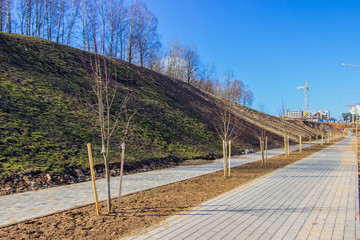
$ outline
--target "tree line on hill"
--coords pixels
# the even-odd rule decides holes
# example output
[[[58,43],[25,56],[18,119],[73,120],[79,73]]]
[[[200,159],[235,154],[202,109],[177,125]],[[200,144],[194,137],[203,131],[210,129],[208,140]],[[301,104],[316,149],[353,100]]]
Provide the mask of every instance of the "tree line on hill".
[[[94,52],[94,41],[102,44],[99,53],[113,58],[117,58],[161,73],[174,78],[179,79],[203,90],[219,96],[226,97],[245,106],[251,106],[254,96],[249,87],[235,77],[233,70],[228,70],[219,78],[216,73],[215,66],[202,63],[195,46],[180,44],[177,40],[172,42],[164,49],[157,31],[158,19],[147,8],[145,3],[135,0],[128,4],[123,0],[100,0],[96,1],[86,0],[0,0],[0,31],[33,36],[80,48],[84,50]]]

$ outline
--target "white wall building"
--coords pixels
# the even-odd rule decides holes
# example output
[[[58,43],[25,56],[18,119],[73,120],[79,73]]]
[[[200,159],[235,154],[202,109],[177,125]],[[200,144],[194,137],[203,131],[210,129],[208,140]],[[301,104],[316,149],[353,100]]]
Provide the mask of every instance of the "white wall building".
[[[307,110],[308,114],[307,118],[312,118],[318,113],[319,113],[327,118],[325,119],[330,119],[330,110]],[[286,115],[286,117],[293,118],[304,118],[305,114],[305,111],[300,110],[298,111],[291,111],[287,110]]]
[[[359,117],[360,113],[360,104],[358,103],[353,105],[348,105],[348,112],[352,114],[353,115],[358,115]]]

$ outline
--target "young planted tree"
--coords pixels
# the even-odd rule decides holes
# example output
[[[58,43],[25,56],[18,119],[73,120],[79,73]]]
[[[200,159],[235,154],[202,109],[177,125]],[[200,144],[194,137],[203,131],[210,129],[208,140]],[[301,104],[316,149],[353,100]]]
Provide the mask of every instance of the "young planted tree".
[[[215,125],[215,127],[221,138],[223,143],[223,150],[224,172],[224,177],[227,178],[230,176],[230,164],[231,146],[231,142],[240,136],[242,132],[243,128],[240,124],[240,120],[235,111],[235,103],[226,98],[219,100],[218,106],[218,110]]]
[[[107,58],[98,54],[98,50],[96,40],[94,42],[95,54],[90,58],[88,64],[83,60],[84,65],[89,83],[90,91],[85,93],[89,107],[97,116],[96,123],[101,136],[101,153],[105,167],[105,171],[107,191],[107,210],[111,212],[110,172],[109,174],[110,147],[115,137],[118,142],[120,141],[122,149],[122,156],[121,161],[123,166],[125,146],[125,143],[133,126],[131,124],[133,118],[137,111],[137,107],[135,110],[131,110],[129,106],[130,99],[133,99],[133,89],[129,86],[125,89],[118,87],[118,78],[116,64],[115,60]],[[113,136],[115,132],[117,136]]]
[[[266,127],[265,129],[267,119],[266,118],[264,115],[260,114],[258,114],[257,117],[257,119],[261,129],[260,130],[260,134],[259,139],[260,143],[260,147],[262,162],[262,164],[266,164],[267,160],[267,144]],[[263,111],[263,106],[261,105],[259,109],[262,113]]]
[[[323,145],[324,143],[324,136],[325,138],[325,142],[326,144],[326,133],[327,133],[325,124],[323,123],[322,123],[320,128],[321,136],[321,145]]]

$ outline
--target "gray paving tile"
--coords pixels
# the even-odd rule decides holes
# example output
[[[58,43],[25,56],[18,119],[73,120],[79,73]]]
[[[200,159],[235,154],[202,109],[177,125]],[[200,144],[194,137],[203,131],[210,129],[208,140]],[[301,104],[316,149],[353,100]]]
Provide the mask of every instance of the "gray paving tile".
[[[162,226],[148,231],[145,235],[135,236],[128,239],[354,239],[360,237],[358,216],[359,212],[358,178],[356,154],[351,148],[351,144],[355,144],[353,138],[347,138],[341,142],[305,159],[238,188],[230,192],[208,201],[191,211],[185,212],[180,216],[174,216],[165,221]]]

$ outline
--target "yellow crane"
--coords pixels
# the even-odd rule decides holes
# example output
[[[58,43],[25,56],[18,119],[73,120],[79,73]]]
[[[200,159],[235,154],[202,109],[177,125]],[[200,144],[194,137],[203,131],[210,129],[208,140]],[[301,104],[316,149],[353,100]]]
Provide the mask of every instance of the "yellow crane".
[[[299,89],[305,89],[305,112],[304,114],[305,120],[308,116],[308,93],[309,87],[307,83],[307,79],[305,85],[306,86],[298,87],[296,88]]]

